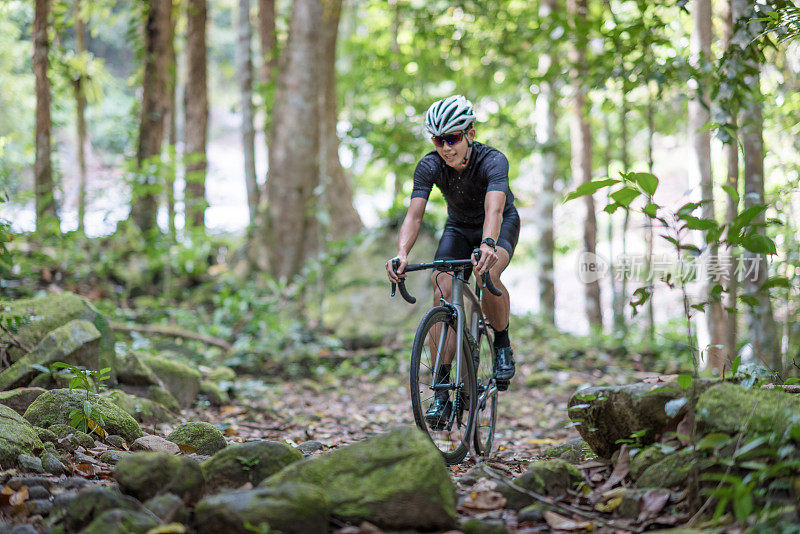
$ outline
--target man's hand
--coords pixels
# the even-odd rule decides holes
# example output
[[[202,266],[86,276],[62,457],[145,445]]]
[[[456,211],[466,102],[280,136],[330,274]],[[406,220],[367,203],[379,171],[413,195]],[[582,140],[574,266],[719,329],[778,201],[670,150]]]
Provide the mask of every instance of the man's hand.
[[[385,264],[389,280],[393,283],[399,283],[400,279],[407,278],[404,272],[407,265],[408,265],[407,256],[404,254],[399,254],[395,258],[389,259]],[[392,263],[394,259],[399,260],[397,271],[397,274],[395,274]]]
[[[484,272],[488,272],[494,264],[499,260],[495,249],[484,243],[480,245],[481,256],[479,261],[476,261],[475,255],[472,258],[472,263],[477,276],[481,276]]]

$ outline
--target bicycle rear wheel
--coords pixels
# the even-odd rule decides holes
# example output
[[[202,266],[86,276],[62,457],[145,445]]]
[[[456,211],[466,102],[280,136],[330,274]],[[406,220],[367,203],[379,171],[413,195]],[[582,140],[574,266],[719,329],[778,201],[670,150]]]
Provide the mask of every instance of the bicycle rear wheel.
[[[417,426],[425,432],[440,451],[449,465],[457,464],[463,460],[469,451],[477,396],[476,382],[468,345],[464,340],[465,357],[461,360],[461,377],[456,376],[456,360],[452,361],[452,369],[448,379],[436,381],[437,371],[435,367],[438,353],[440,357],[449,349],[455,352],[456,329],[456,319],[449,307],[441,306],[430,310],[422,320],[416,334],[411,354],[410,385],[412,408]],[[434,399],[434,384],[442,382],[451,386],[447,389],[451,405],[446,417],[438,424],[430,424],[424,416]]]
[[[483,325],[479,329],[477,344],[477,355],[472,358],[479,363],[476,371],[478,396],[476,409],[477,415],[477,421],[474,436],[474,444],[476,452],[482,456],[490,456],[494,440],[497,417],[498,392],[493,374],[493,363],[495,355],[493,344],[493,335],[490,329]]]

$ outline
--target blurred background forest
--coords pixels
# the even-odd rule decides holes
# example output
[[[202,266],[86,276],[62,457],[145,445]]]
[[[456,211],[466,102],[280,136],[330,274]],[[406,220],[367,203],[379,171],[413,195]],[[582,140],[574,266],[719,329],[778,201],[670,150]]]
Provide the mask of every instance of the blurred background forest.
[[[460,92],[477,104],[477,139],[506,153],[511,164],[511,181],[523,222],[520,246],[506,275],[517,332],[554,338],[561,332],[589,337],[571,346],[608,346],[629,354],[636,343],[683,366],[693,346],[719,371],[739,354],[786,376],[799,354],[800,206],[798,10],[790,1],[503,0],[451,2],[436,0],[4,0],[0,5],[0,237],[0,298],[12,299],[68,290],[86,296],[128,330],[165,327],[209,341],[211,357],[255,371],[284,358],[298,366],[353,350],[402,351],[428,298],[414,308],[389,298],[383,263],[396,252],[396,229],[405,213],[416,161],[433,148],[422,128],[422,114],[433,101]],[[428,261],[446,214],[443,198],[434,195],[412,261]],[[718,266],[689,277],[656,272],[656,264],[680,270],[679,259]],[[625,183],[583,185],[581,199],[562,203],[567,193],[588,182],[624,176]],[[579,267],[587,257],[606,270],[588,280]],[[654,228],[654,214],[674,222],[670,229]],[[640,259],[645,271],[631,272],[630,264]],[[134,332],[132,344],[148,343]],[[693,321],[688,341],[684,322]]]

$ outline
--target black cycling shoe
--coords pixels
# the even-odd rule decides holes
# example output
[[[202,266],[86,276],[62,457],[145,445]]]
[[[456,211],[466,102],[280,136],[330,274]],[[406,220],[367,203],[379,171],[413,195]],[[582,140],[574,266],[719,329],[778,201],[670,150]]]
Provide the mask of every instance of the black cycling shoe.
[[[452,403],[449,399],[449,395],[446,391],[442,393],[437,392],[433,402],[427,410],[425,414],[425,419],[430,430],[441,430],[445,429],[452,411]]]
[[[502,347],[500,348],[495,348],[495,359],[493,368],[498,390],[503,391],[507,390],[510,379],[515,375],[515,362],[513,358],[513,352],[511,347]]]

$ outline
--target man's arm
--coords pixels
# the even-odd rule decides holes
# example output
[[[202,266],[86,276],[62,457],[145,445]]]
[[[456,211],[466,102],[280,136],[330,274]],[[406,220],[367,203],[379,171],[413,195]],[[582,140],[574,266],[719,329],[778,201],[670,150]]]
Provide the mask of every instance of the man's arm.
[[[502,215],[505,204],[506,194],[501,191],[488,191],[485,196],[484,207],[485,214],[482,239],[490,238],[496,243],[498,239],[502,222]],[[480,275],[489,270],[497,262],[497,256],[495,250],[487,244],[480,245],[481,255],[481,259],[476,265],[477,274]]]
[[[408,211],[399,231],[397,259],[401,260],[398,269],[398,274],[403,273],[408,262],[407,257],[417,238],[420,230],[427,202],[427,198],[416,197],[411,199]],[[386,267],[389,278],[392,282],[398,282],[400,278],[405,278],[404,274],[398,277],[392,269],[391,260],[386,262]]]

